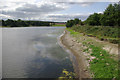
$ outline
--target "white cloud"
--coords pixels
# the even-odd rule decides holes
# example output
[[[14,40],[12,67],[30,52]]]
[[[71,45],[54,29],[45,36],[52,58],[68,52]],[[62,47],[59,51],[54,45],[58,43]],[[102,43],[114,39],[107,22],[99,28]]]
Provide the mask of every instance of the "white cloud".
[[[51,2],[118,2],[119,0],[44,0],[44,1],[51,1]],[[39,1],[39,0],[38,0]],[[41,1],[41,0],[40,0]]]
[[[58,11],[65,10],[63,9],[67,8],[67,6],[63,4],[54,3],[50,2],[42,2],[44,1],[38,2],[33,2],[33,0],[30,1],[34,3],[29,3],[31,2],[28,3],[24,1],[23,2],[21,1],[22,2],[17,1],[19,2],[14,2],[14,0],[11,4],[13,5],[10,7],[9,8],[10,5],[5,6],[7,7],[3,6],[2,7],[2,14],[3,16],[4,14],[3,19],[7,17],[4,16],[8,16],[7,15],[13,18],[14,19],[19,19],[17,18],[24,19],[41,19],[48,14],[51,13]],[[17,5],[16,7],[12,7],[16,5]]]
[[[0,19],[4,18],[5,19],[11,18],[11,16],[2,14],[0,14]]]
[[[78,18],[82,20],[84,20],[92,13],[84,14],[77,13],[75,14],[49,14],[47,17],[48,20],[55,21],[59,21],[57,22],[62,21],[63,22],[71,19]]]
[[[36,1],[34,0],[28,0],[30,1],[24,0],[0,0],[1,6],[0,4],[0,9],[5,10],[14,10],[19,7],[26,3],[34,3]]]
[[[70,5],[74,4],[78,4],[85,7],[86,6],[92,5],[92,3],[97,2],[117,2],[120,0],[96,0],[98,1],[94,0],[0,0],[1,5],[0,6],[0,13],[2,10],[2,13],[0,15],[3,19],[11,18],[16,19],[20,18],[23,19],[27,19],[42,20],[51,20],[62,21],[66,21],[68,19],[77,18],[75,17],[80,17],[81,19],[85,19],[88,15],[89,14],[82,15],[84,14],[55,14],[53,13],[58,12],[69,8],[70,6]]]

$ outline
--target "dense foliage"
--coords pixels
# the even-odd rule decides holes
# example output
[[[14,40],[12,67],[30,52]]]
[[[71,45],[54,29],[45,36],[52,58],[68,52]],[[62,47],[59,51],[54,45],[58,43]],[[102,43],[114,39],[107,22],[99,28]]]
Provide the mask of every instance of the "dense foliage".
[[[102,14],[94,13],[94,14],[89,16],[85,22],[86,24],[94,26],[96,25],[98,25],[96,26],[101,25],[100,19],[101,19]]]
[[[83,22],[77,18],[73,19],[75,20],[68,20],[66,24],[66,27],[72,27],[73,25],[77,25],[78,24],[83,25]]]
[[[120,4],[113,4],[115,5],[110,4],[107,9],[106,9],[101,17],[100,21],[101,23],[101,25],[108,26],[120,26]]]
[[[111,4],[110,4],[103,13],[95,13],[91,15],[87,18],[88,19],[84,21],[84,24],[89,25],[96,26],[100,25],[105,26],[120,26],[120,4],[113,4],[115,5]],[[71,20],[67,21],[66,26],[67,27],[72,27],[72,26],[77,24],[81,25],[81,21],[79,24],[79,19],[73,19],[75,20]]]
[[[85,26],[75,26],[71,27],[71,29],[77,32],[84,33],[86,35],[93,37],[97,37],[98,39],[108,41],[112,43],[119,43],[118,36],[118,28],[114,27],[109,27],[95,26],[91,26],[87,25]]]
[[[4,21],[6,20],[2,20],[2,26],[15,27],[19,27],[32,26],[50,26],[50,22],[36,21],[24,21],[19,19],[17,20],[7,19],[9,20]]]

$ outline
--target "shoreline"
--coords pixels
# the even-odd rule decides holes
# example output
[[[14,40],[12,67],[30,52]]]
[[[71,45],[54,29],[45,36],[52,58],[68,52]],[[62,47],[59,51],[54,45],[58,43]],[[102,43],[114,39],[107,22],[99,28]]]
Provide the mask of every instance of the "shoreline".
[[[69,32],[65,31],[64,32],[59,38],[60,42],[59,43],[62,48],[67,52],[71,54],[71,60],[73,64],[74,70],[76,74],[76,77],[80,79],[78,80],[81,80],[83,78],[91,78],[90,73],[90,72],[87,67],[88,63],[85,61],[87,61],[85,56],[81,53],[83,53],[82,49],[81,51],[79,47],[81,46],[82,47],[82,45],[81,44],[83,43],[78,44],[78,43],[72,40],[76,40],[76,39],[70,36]]]
[[[70,59],[72,63],[74,71],[76,74],[76,78],[79,78],[78,73],[79,73],[77,69],[78,69],[78,67],[77,63],[78,63],[75,56],[74,56],[73,52],[69,51],[71,50],[69,49],[63,44],[62,37],[64,37],[66,32],[64,31],[58,38],[58,45],[59,43],[60,47],[64,48],[62,49],[65,50],[69,55],[70,53]]]
[[[102,66],[99,66],[101,61],[101,56],[105,56],[102,58],[106,61],[103,61],[103,65],[109,68],[110,69],[103,74],[103,77],[109,76],[107,77],[112,79],[113,76],[109,77],[110,76],[106,75],[109,70],[112,72],[110,73],[116,72],[115,71],[115,70],[112,71],[112,68],[115,69],[114,68],[118,69],[117,67],[118,57],[118,53],[116,49],[118,49],[116,44],[112,44],[107,42],[100,41],[92,37],[85,36],[82,34],[80,34],[76,32],[68,30],[65,30],[63,34],[60,37],[59,41],[61,41],[61,47],[65,50],[67,50],[67,52],[72,54],[75,58],[76,59],[72,58],[71,59],[74,69],[74,71],[79,79],[80,80],[87,78],[94,78],[94,76],[100,76],[101,78],[101,72],[97,70],[100,70],[102,68]],[[116,65],[116,66],[110,68],[109,67],[108,64],[112,65]],[[94,66],[94,61],[97,60],[98,60],[97,64],[95,65]],[[105,46],[109,46],[108,45],[110,46],[105,49]],[[97,69],[96,71],[95,71],[94,67],[95,68]],[[105,68],[102,69],[106,70]],[[95,75],[94,72],[96,72],[96,73]],[[96,48],[97,50],[97,51],[95,50]],[[95,54],[98,53],[97,55]],[[117,73],[114,73],[114,75],[115,74]],[[101,67],[100,69],[99,67],[100,67]]]

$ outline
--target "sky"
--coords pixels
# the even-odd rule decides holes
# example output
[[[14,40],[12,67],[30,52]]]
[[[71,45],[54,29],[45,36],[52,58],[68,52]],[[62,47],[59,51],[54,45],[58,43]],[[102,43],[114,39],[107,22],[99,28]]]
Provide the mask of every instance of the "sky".
[[[0,0],[0,19],[5,19],[3,20],[9,19],[13,19],[32,20],[47,21],[62,22],[66,22],[66,21],[71,19],[78,18],[82,20],[86,20],[88,16],[94,13],[103,13],[103,12],[107,7],[109,4],[113,4],[119,2],[119,0]]]

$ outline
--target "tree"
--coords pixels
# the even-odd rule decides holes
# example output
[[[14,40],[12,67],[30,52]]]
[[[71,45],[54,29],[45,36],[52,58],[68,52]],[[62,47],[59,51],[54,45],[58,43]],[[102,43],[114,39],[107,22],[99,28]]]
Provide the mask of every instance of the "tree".
[[[95,13],[91,15],[87,18],[88,19],[83,22],[77,18],[76,18],[73,20],[71,20],[67,21],[66,26],[68,27],[72,27],[74,25],[78,25],[76,24],[83,25],[83,23],[86,24],[94,26],[100,26],[98,25],[107,26],[120,26],[120,2],[113,5],[114,4],[111,4],[109,5],[103,13],[104,14]]]
[[[79,25],[84,25],[84,24],[80,19],[79,21]]]
[[[79,20],[80,19],[76,18],[75,17],[74,22],[75,25],[79,24]]]
[[[25,21],[20,19],[16,20],[8,19],[9,20],[4,21],[6,20],[2,20],[2,24],[3,26],[16,27],[20,27],[33,26],[50,26],[50,22],[38,21]]]
[[[93,26],[97,25],[97,26],[101,24],[100,22],[101,14],[95,13],[91,15],[90,15],[85,22],[86,24],[93,25]]]
[[[66,24],[66,27],[72,27],[74,24],[74,20],[68,20]]]
[[[115,11],[114,16],[115,20],[115,24],[116,26],[120,26],[120,4],[114,4]]]
[[[119,18],[120,14],[120,4],[113,4],[115,5],[110,4],[106,9],[101,17],[101,20],[100,21],[103,26],[120,26],[120,16]]]
[[[104,12],[104,13],[101,18],[101,20],[100,20],[102,25],[107,26],[113,26],[115,24],[114,19],[114,14],[115,10],[112,4],[110,4]]]
[[[9,20],[5,20],[7,21],[5,22],[7,26],[14,26],[13,22],[14,23],[15,22],[11,19],[7,19]]]

